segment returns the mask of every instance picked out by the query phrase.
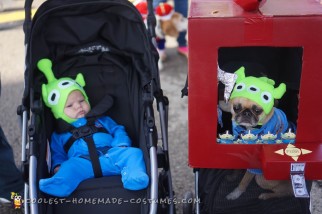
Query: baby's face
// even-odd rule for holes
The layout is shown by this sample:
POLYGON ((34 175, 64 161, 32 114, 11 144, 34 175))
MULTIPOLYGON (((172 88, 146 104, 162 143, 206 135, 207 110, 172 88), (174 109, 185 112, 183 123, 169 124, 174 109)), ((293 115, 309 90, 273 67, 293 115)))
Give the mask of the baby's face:
POLYGON ((76 91, 72 91, 68 96, 67 100, 65 104, 64 111, 65 115, 73 119, 76 119, 84 117, 89 111, 90 110, 90 106, 89 105, 85 99, 83 95, 79 90, 74 90, 76 91))

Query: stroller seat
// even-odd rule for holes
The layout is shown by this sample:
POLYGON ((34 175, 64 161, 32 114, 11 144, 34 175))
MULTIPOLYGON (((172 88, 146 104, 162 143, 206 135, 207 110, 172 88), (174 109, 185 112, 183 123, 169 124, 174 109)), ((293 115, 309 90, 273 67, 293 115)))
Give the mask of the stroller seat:
POLYGON ((148 202, 145 200, 146 194, 146 190, 135 191, 131 191, 124 189, 121 180, 121 176, 111 176, 85 180, 79 186, 69 197, 62 199, 63 203, 59 203, 58 204, 59 200, 53 198, 52 200, 57 202, 53 208, 53 213, 71 213, 71 211, 77 213, 88 213, 95 208, 95 212, 102 213, 108 208, 109 212, 114 213, 140 213, 142 209, 142 203, 148 202))
MULTIPOLYGON (((135 100, 140 96, 137 89, 138 85, 135 76, 130 79, 127 77, 127 72, 131 71, 131 63, 125 61, 116 55, 104 53, 110 56, 103 59, 98 55, 91 53, 94 55, 72 57, 65 61, 60 62, 58 65, 53 67, 53 71, 65 71, 61 75, 75 76, 81 69, 84 76, 86 83, 85 89, 94 109, 98 106, 102 99, 106 99, 106 94, 114 99, 112 103, 107 102, 107 114, 120 124, 124 124, 129 135, 133 142, 133 146, 140 148, 140 139, 138 127, 139 120, 139 114, 134 113, 140 110, 132 104, 140 102, 135 100), (84 58, 86 60, 79 60, 84 58)), ((110 177, 105 177, 89 179, 82 182, 76 190, 69 197, 56 199, 52 198, 55 201, 54 206, 47 206, 43 207, 46 213, 69 213, 73 212, 82 213, 88 213, 94 209, 98 213, 106 211, 106 207, 113 212, 130 213, 140 213, 143 208, 141 204, 147 196, 147 190, 133 191, 124 189, 120 176, 112 176, 110 177)), ((51 131, 57 129, 55 120, 52 116, 50 110, 46 108, 46 114, 45 118, 47 130, 47 139, 50 139, 51 131), (51 123, 46 122, 51 121, 51 123)), ((41 178, 50 176, 47 171, 39 172, 41 178)), ((146 147, 141 145, 143 153, 148 156, 146 147)), ((150 162, 147 158, 146 163, 150 162)), ((43 196, 50 198, 52 196, 43 196)), ((44 156, 39 159, 46 158, 44 156)))

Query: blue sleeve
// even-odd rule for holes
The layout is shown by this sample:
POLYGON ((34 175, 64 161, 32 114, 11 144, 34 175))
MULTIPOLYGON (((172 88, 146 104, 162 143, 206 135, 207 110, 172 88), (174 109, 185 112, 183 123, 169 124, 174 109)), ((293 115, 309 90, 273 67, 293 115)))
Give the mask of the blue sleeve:
POLYGON ((113 120, 109 117, 103 117, 98 120, 102 123, 102 124, 108 131, 112 136, 113 138, 113 140, 111 144, 112 147, 125 146, 131 146, 131 141, 128 135, 125 130, 124 126, 120 125, 119 125, 113 120))
POLYGON ((68 159, 68 156, 65 151, 63 147, 64 143, 62 140, 62 138, 59 134, 55 133, 53 133, 51 139, 51 143, 50 148, 51 146, 51 151, 52 169, 50 170, 54 170, 56 166, 58 166, 68 159))

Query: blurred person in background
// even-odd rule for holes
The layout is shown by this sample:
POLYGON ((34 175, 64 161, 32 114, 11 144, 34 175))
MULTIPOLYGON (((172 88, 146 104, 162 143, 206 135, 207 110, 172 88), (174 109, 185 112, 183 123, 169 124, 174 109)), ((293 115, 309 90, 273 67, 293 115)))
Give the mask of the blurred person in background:
MULTIPOLYGON (((18 169, 15 164, 12 148, 8 142, 0 123, 0 213, 3 214, 12 213, 15 209, 15 213, 20 213, 22 206, 18 209, 16 209, 14 201, 14 196, 18 196, 22 199, 23 193, 24 184, 21 172, 18 169)), ((0 98, 1 96, 1 78, 0 80, 0 98)))

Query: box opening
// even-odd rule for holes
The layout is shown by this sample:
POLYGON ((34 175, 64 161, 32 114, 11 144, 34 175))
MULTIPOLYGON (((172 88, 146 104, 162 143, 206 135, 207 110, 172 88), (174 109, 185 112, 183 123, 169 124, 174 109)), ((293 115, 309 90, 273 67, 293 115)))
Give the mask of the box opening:
MULTIPOLYGON (((281 99, 275 99, 274 107, 278 108, 284 112, 292 132, 296 133, 296 129, 298 114, 298 101, 301 78, 302 67, 303 49, 302 47, 221 47, 218 51, 218 65, 221 70, 230 73, 235 73, 242 65, 245 69, 245 76, 262 77, 266 77, 275 81, 275 90, 283 82, 286 86, 286 90, 281 99)), ((224 85, 218 80, 218 109, 217 138, 220 139, 219 135, 224 136, 222 135, 228 132, 233 135, 233 129, 236 130, 235 126, 232 127, 231 101, 226 105, 223 100, 224 85)), ((264 114, 256 115, 252 109, 250 114, 254 113, 254 117, 250 123, 255 124, 257 120, 261 120, 264 114)), ((264 143, 261 138, 263 133, 260 133, 255 142, 260 143, 264 143)), ((274 143, 285 143, 289 141, 283 141, 274 141, 274 143)), ((234 143, 236 143, 236 137, 240 139, 240 135, 235 137, 234 143)), ((223 141, 218 140, 219 143, 228 143, 223 141)), ((255 128, 261 127, 263 125, 259 124, 255 128)), ((237 141, 237 143, 246 143, 243 141, 237 141)), ((261 104, 257 105, 260 109, 261 104)))

